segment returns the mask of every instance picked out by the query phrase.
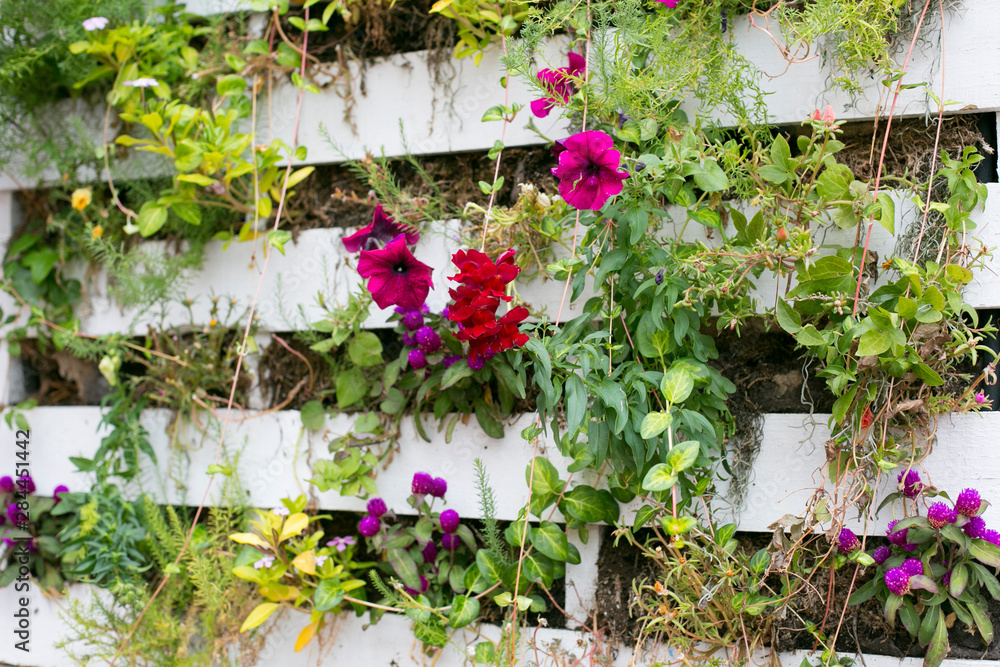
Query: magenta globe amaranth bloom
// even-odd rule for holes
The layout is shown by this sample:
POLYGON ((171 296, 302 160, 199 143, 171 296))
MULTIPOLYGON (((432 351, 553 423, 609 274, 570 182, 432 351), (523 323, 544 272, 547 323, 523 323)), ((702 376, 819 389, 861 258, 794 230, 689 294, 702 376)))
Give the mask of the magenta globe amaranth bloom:
POLYGON ((990 529, 991 530, 986 530, 982 538, 983 539, 988 542, 999 547, 1000 547, 1000 532, 990 529))
POLYGON ((887 587, 893 594, 901 596, 910 592, 910 579, 911 575, 902 567, 896 567, 889 570, 885 573, 884 579, 887 587))
POLYGON ((16 502, 10 504, 7 508, 6 513, 7 519, 12 523, 17 523, 17 518, 20 511, 17 506, 16 502))
POLYGON ((447 481, 442 478, 435 478, 432 483, 432 487, 430 493, 433 497, 440 498, 444 498, 448 488, 447 481))
POLYGON ((358 264, 358 274, 368 279, 367 286, 378 306, 383 309, 395 305, 410 308, 421 308, 432 286, 432 268, 416 259, 407 246, 403 235, 399 235, 381 250, 362 250, 358 264))
POLYGON ((421 551, 423 558, 425 563, 433 563, 437 556, 437 548, 433 542, 428 542, 421 551))
POLYGON ((849 529, 843 528, 839 536, 838 543, 838 548, 841 553, 850 553, 860 548, 861 544, 860 541, 855 533, 849 529))
POLYGON ((562 143, 565 148, 558 156, 559 166, 552 169, 552 173, 559 179, 559 192, 565 201, 576 208, 595 211, 601 209, 610 198, 620 193, 623 188, 623 182, 630 174, 619 170, 622 155, 613 148, 614 143, 612 137, 601 131, 588 131, 571 136, 562 143))
POLYGON ((897 478, 898 487, 903 495, 911 499, 916 498, 921 492, 923 485, 918 472, 914 470, 900 472, 897 478))
POLYGON ((17 491, 24 494, 30 494, 35 492, 36 486, 31 476, 29 474, 21 477, 16 482, 17 491))
POLYGON ((940 529, 949 524, 953 524, 957 519, 957 514, 954 509, 950 508, 944 502, 936 502, 930 506, 927 512, 927 519, 929 524, 936 529, 940 529))
POLYGON ((409 351, 407 358, 409 364, 412 369, 419 370, 425 368, 427 365, 427 361, 423 352, 419 349, 414 349, 409 351))
POLYGON ((57 504, 61 499, 60 497, 62 494, 69 493, 69 488, 65 485, 58 485, 53 492, 53 497, 57 504))
POLYGON ((433 489, 433 478, 428 473, 422 472, 418 472, 413 475, 411 486, 411 492, 415 495, 425 495, 430 494, 433 489))
POLYGON ((967 488, 960 492, 955 503, 955 509, 957 513, 970 517, 977 516, 982 505, 982 501, 978 491, 971 488, 967 488))
POLYGON ((421 313, 419 309, 413 309, 405 312, 402 320, 405 328, 409 331, 415 331, 424 326, 423 314, 421 313))
POLYGON ((881 565, 887 561, 891 557, 892 553, 890 548, 886 546, 882 546, 873 551, 872 557, 877 565, 881 565))
POLYGON ((0 491, 7 493, 11 493, 14 489, 14 479, 10 476, 4 476, 0 478, 0 491))
POLYGON ((913 558, 908 558, 902 563, 901 567, 911 576, 916 576, 924 574, 924 568, 922 563, 919 559, 913 558))
POLYGON ((460 537, 456 534, 444 534, 441 539, 442 548, 448 551, 454 551, 460 546, 460 537))
POLYGON ((983 539, 987 531, 985 520, 978 516, 970 518, 962 528, 962 529, 969 537, 983 539))
POLYGON ((458 512, 452 509, 443 511, 439 518, 442 531, 447 534, 455 533, 460 524, 460 518, 458 512))
POLYGON ((366 506, 367 512, 372 516, 379 518, 387 512, 387 508, 386 504, 382 498, 377 497, 369 500, 366 506))
POLYGON ((416 331, 415 336, 416 341, 420 348, 420 350, 426 354, 432 354, 438 351, 442 344, 441 336, 430 326, 424 326, 416 331))
POLYGON ((379 518, 371 515, 366 515, 360 522, 358 528, 358 532, 365 537, 371 537, 378 533, 381 526, 379 518))
POLYGON ((889 542, 897 546, 904 546, 907 544, 906 539, 908 529, 904 529, 899 531, 892 531, 898 521, 894 520, 888 524, 887 530, 887 534, 889 542))

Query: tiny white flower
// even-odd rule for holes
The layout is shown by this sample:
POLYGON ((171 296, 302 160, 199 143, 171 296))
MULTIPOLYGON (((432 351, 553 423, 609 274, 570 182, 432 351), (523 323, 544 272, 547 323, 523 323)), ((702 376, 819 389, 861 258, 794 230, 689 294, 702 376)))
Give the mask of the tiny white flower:
POLYGON ((109 19, 100 16, 96 16, 87 19, 81 23, 85 30, 89 32, 91 31, 102 30, 109 24, 109 19))
POLYGON ((123 85, 129 87, 135 87, 146 88, 159 86, 159 83, 156 79, 147 77, 137 79, 123 82, 123 85))
POLYGON ((287 507, 277 507, 272 510, 272 514, 279 516, 285 516, 289 515, 290 511, 287 507))

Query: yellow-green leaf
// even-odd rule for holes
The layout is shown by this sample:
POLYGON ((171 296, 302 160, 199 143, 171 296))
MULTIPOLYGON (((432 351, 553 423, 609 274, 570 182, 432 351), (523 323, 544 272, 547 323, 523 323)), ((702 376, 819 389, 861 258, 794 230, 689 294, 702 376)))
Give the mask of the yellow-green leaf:
POLYGON ((229 536, 231 540, 241 544, 245 544, 267 548, 270 546, 262 538, 255 534, 251 533, 237 533, 229 536))
POLYGON ((292 565, 296 567, 300 571, 307 574, 315 575, 315 555, 314 550, 311 549, 301 553, 292 561, 292 565))
POLYGON ((289 516, 284 523, 279 538, 281 542, 298 535, 308 526, 308 516, 301 512, 289 516))
POLYGON ((240 632, 244 632, 257 627, 261 624, 281 606, 276 603, 265 602, 258 605, 248 616, 240 628, 240 632))
POLYGON ((299 652, 308 645, 313 638, 314 638, 318 631, 320 621, 317 620, 306 626, 299 634, 294 646, 294 651, 299 652))

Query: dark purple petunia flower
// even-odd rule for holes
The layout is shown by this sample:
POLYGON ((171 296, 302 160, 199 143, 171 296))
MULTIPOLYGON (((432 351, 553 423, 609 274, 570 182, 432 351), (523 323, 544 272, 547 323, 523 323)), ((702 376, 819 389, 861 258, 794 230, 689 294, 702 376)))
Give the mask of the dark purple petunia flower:
POLYGON ((893 594, 901 596, 907 594, 910 590, 910 574, 902 567, 896 567, 887 571, 884 578, 886 584, 888 588, 893 594))
POLYGON ((583 77, 586 72, 586 62, 583 56, 571 51, 568 55, 569 66, 556 69, 543 69, 536 74, 537 79, 550 96, 535 100, 530 103, 531 112, 537 117, 546 117, 555 105, 567 103, 570 97, 576 89, 573 79, 583 77))
POLYGON ((376 517, 371 515, 366 515, 360 522, 358 528, 358 532, 365 537, 371 537, 378 533, 381 526, 380 520, 376 517))
POLYGON ((957 519, 957 514, 954 509, 950 508, 944 502, 936 502, 929 507, 927 513, 927 519, 929 524, 936 529, 940 529, 949 524, 953 524, 957 519))
POLYGON ((628 173, 618 170, 621 160, 621 154, 613 148, 613 139, 603 131, 588 131, 570 137, 564 141, 566 150, 559 154, 559 166, 552 169, 553 175, 560 179, 559 193, 569 204, 579 209, 595 211, 601 209, 608 200, 622 191, 623 187, 622 182, 628 177, 628 173))
POLYGON ((838 543, 838 548, 840 552, 845 554, 850 553, 860 548, 861 544, 860 541, 854 532, 847 528, 843 528, 839 536, 838 543))
POLYGON ((448 486, 446 480, 442 478, 434 478, 432 485, 432 489, 430 493, 434 497, 443 499, 447 491, 448 486))
POLYGON ((453 509, 443 511, 439 518, 441 526, 442 532, 449 534, 455 533, 459 526, 460 522, 459 514, 453 509))
POLYGON ((455 551, 460 545, 461 541, 458 535, 454 534, 444 534, 441 539, 442 548, 448 551, 455 551))
POLYGON ((396 223, 389 216, 385 214, 380 203, 374 213, 372 222, 355 233, 342 239, 344 245, 348 252, 355 253, 364 250, 376 250, 382 248, 400 235, 404 236, 407 245, 412 246, 416 244, 420 236, 419 232, 409 226, 396 223))
POLYGON ((383 309, 395 305, 412 308, 419 308, 424 302, 432 286, 431 267, 417 260, 406 245, 403 235, 399 235, 384 248, 370 251, 362 250, 357 270, 361 276, 369 279, 367 286, 378 306, 383 309))
POLYGON ((387 512, 387 508, 386 504, 382 498, 376 497, 369 500, 366 507, 369 514, 374 517, 379 518, 387 512))
POLYGON ((916 498, 921 492, 923 485, 918 472, 914 470, 900 472, 897 478, 898 487, 905 497, 912 499, 916 498))
POLYGON ((981 508, 982 502, 979 492, 974 489, 969 488, 961 491, 955 503, 955 510, 960 514, 971 517, 975 516, 981 508))
POLYGON ((415 495, 428 495, 433 489, 433 478, 428 474, 424 472, 418 472, 413 475, 411 486, 411 492, 415 495))

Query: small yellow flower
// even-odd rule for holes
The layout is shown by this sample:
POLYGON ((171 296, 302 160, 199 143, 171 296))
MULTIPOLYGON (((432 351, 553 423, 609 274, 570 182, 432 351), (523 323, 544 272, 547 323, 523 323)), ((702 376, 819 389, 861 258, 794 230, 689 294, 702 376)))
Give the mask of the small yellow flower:
POLYGON ((92 239, 96 240, 97 239, 102 238, 103 234, 103 227, 100 225, 96 225, 92 230, 92 239))
POLYGON ((74 191, 71 196, 71 204, 73 208, 79 211, 83 211, 92 202, 92 194, 90 188, 82 188, 74 191))
POLYGON ((210 327, 214 327, 218 325, 218 322, 213 317, 210 321, 209 325, 210 327))

